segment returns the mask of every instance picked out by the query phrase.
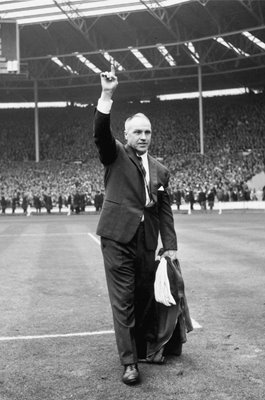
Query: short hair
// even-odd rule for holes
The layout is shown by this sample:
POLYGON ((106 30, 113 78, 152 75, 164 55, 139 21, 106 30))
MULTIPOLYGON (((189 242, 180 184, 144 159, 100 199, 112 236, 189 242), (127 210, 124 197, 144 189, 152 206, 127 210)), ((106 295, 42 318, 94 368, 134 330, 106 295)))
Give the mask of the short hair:
POLYGON ((150 120, 145 114, 141 113, 137 113, 135 114, 134 114, 128 117, 125 121, 125 132, 127 129, 128 125, 134 118, 138 118, 138 117, 142 118, 142 117, 148 120, 150 123, 151 125, 151 121, 150 120))

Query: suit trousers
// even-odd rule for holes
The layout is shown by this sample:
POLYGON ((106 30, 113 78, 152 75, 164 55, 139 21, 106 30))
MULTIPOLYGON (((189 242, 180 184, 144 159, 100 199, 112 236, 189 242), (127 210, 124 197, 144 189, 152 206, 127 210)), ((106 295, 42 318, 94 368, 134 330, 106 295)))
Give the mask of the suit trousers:
POLYGON ((137 363, 138 358, 144 358, 146 355, 146 342, 155 340, 157 332, 157 323, 155 302, 154 298, 155 260, 155 250, 146 250, 145 241, 144 222, 141 222, 139 227, 133 239, 129 243, 124 244, 102 237, 101 238, 101 245, 104 262, 106 278, 111 306, 113 315, 114 327, 118 351, 120 359, 122 365, 137 363))

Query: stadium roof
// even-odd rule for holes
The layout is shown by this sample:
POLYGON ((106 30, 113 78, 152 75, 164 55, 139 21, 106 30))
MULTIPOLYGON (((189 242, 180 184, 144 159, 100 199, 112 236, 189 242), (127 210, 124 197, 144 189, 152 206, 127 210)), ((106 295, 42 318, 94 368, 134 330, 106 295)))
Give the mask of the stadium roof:
POLYGON ((124 0, 72 0, 68 1, 56 0, 0 0, 2 18, 15 19, 20 25, 66 20, 68 19, 69 14, 73 17, 81 16, 83 18, 100 16, 128 12, 142 11, 146 10, 146 6, 157 9, 161 7, 165 7, 179 4, 191 1, 189 0, 164 0, 158 1, 124 0))
POLYGON ((198 70, 202 72, 202 85, 204 90, 243 87, 262 90, 265 86, 265 1, 261 0, 137 0, 107 0, 95 1, 73 0, 69 1, 55 0, 0 0, 0 21, 16 20, 19 28, 21 69, 20 74, 8 73, 0 75, 0 102, 33 101, 35 87, 39 101, 60 101, 93 102, 99 94, 99 72, 109 69, 111 61, 115 63, 120 84, 119 97, 131 99, 150 99, 157 95, 198 90, 198 70))

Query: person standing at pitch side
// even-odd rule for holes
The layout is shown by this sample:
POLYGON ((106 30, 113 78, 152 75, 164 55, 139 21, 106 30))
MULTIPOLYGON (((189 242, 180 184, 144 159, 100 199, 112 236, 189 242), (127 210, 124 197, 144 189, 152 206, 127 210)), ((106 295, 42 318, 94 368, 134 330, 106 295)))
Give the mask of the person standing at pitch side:
POLYGON ((101 237, 101 245, 109 294, 113 315, 115 333, 118 351, 121 363, 124 367, 122 381, 126 384, 132 385, 140 381, 140 377, 137 363, 145 349, 146 341, 154 339, 155 331, 155 312, 154 307, 150 306, 150 300, 153 296, 155 272, 155 252, 157 247, 159 232, 165 252, 163 256, 168 256, 173 260, 177 258, 177 241, 171 207, 167 190, 169 178, 169 170, 148 154, 152 133, 150 120, 143 114, 139 113, 128 118, 125 122, 125 138, 127 142, 125 146, 113 136, 110 125, 110 115, 113 95, 118 83, 113 65, 110 72, 101 73, 101 84, 102 90, 94 118, 94 140, 98 149, 99 157, 105 168, 105 197, 96 233, 101 237))

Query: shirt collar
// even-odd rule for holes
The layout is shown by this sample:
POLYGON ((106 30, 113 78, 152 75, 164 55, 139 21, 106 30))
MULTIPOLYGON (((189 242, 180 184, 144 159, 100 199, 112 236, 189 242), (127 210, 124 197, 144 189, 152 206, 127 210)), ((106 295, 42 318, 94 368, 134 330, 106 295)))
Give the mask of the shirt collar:
POLYGON ((147 158, 148 152, 144 152, 146 153, 139 155, 138 153, 137 156, 142 158, 143 162, 144 160, 147 161, 147 158))

